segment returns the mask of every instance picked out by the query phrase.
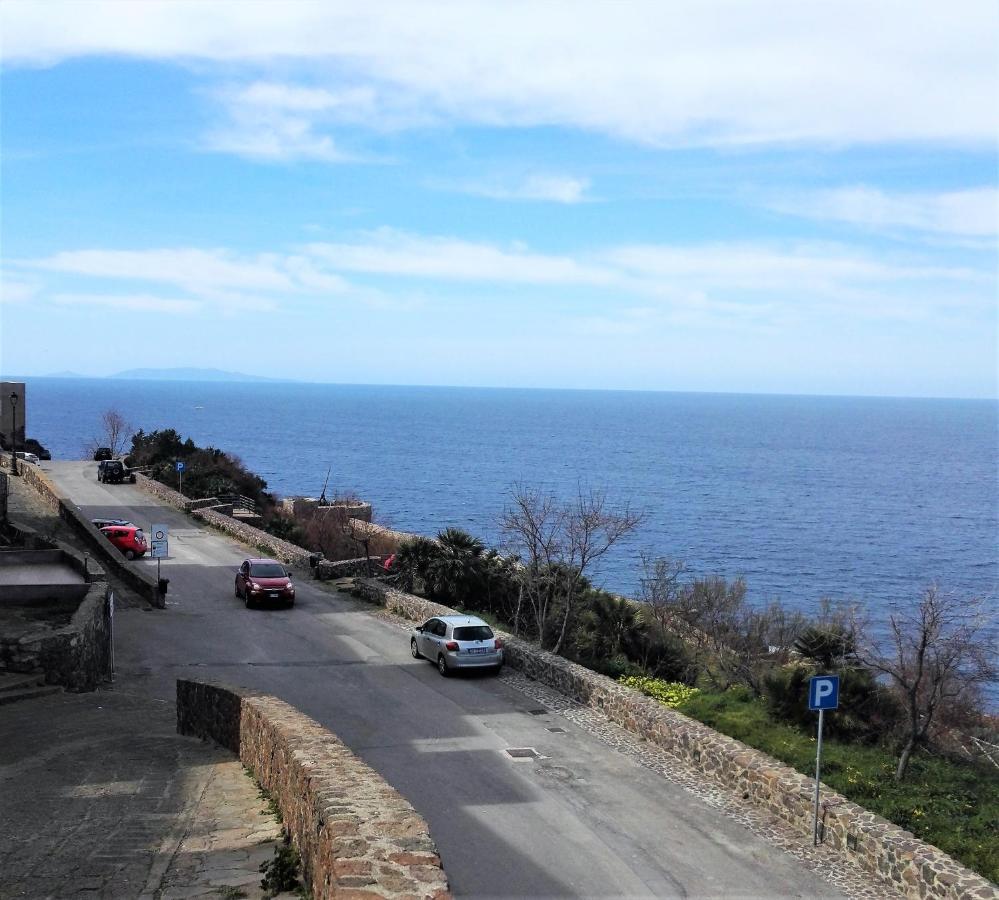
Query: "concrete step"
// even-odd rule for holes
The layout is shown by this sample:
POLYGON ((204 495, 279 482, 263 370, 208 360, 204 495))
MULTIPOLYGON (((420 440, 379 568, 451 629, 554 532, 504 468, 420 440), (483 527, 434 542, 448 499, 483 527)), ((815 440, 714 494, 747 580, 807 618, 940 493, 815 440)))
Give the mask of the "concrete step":
POLYGON ((13 691, 45 684, 45 677, 43 672, 31 672, 27 673, 0 671, 0 694, 9 691, 13 691))
POLYGON ((34 685, 0 691, 0 706, 49 695, 64 692, 64 687, 57 685, 36 684, 34 685))

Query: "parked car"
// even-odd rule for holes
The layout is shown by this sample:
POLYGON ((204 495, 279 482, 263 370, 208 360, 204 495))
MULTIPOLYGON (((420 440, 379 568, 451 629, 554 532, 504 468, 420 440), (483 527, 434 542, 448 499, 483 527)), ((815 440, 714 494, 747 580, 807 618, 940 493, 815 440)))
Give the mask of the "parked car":
POLYGON ((142 529, 132 524, 126 525, 112 525, 99 529, 109 540, 116 547, 130 560, 143 556, 149 549, 142 529))
POLYGON ((99 530, 110 526, 131 526, 134 524, 128 520, 120 519, 98 517, 90 520, 99 530))
POLYGON ((112 483, 135 482, 135 475, 125 465, 122 461, 112 459, 99 462, 97 478, 98 482, 112 483))
POLYGON ((488 624, 478 617, 454 615, 431 618, 413 631, 410 642, 412 656, 416 659, 425 658, 435 663, 441 675, 446 677, 456 670, 490 668, 499 674, 504 661, 502 640, 496 637, 488 624))
POLYGON ((105 447, 98 447, 94 453, 93 458, 96 461, 109 460, 113 458, 113 454, 111 448, 105 447))
POLYGON ((17 451, 16 455, 18 458, 30 463, 39 464, 40 460, 36 454, 25 451, 17 451))
POLYGON ((290 572, 279 562, 272 559, 252 558, 243 561, 235 577, 235 596, 243 599, 247 608, 253 608, 258 601, 272 600, 284 602, 287 606, 293 606, 295 601, 295 590, 290 572))

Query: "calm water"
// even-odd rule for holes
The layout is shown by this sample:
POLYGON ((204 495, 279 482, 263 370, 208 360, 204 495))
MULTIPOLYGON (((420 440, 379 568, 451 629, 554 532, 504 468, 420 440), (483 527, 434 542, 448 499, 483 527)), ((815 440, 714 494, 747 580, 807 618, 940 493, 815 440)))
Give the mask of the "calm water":
POLYGON ((693 572, 745 576, 754 599, 777 597, 808 611, 823 597, 861 599, 876 609, 891 601, 913 599, 932 581, 959 593, 996 595, 999 578, 997 542, 999 403, 979 401, 315 385, 152 382, 28 378, 28 431, 58 458, 79 458, 85 441, 96 434, 101 412, 114 405, 136 426, 149 430, 172 426, 198 443, 235 452, 279 494, 320 494, 328 466, 333 468, 329 492, 352 490, 375 504, 376 519, 400 529, 430 534, 447 525, 461 526, 492 543, 499 542, 499 516, 514 483, 542 484, 569 498, 579 483, 606 488, 609 497, 644 510, 646 518, 639 531, 606 561, 596 582, 621 593, 635 594, 642 550, 685 560, 693 572))

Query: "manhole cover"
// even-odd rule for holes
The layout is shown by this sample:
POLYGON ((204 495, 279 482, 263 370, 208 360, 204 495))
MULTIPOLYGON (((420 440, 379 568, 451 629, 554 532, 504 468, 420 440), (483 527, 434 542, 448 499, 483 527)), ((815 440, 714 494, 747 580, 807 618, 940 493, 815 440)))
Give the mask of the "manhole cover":
POLYGON ((553 733, 566 733, 565 729, 558 727, 550 727, 546 730, 553 733))
POLYGON ((549 710, 545 708, 536 708, 528 710, 528 714, 536 716, 548 714, 549 710))
POLYGON ((537 752, 532 748, 507 748, 505 752, 511 757, 515 759, 524 759, 537 758, 538 756, 537 752))

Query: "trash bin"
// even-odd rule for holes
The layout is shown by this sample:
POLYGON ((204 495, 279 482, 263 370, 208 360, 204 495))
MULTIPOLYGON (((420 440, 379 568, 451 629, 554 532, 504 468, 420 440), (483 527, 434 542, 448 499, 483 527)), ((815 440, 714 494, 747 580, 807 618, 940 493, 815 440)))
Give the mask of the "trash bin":
POLYGON ((168 590, 169 578, 160 578, 158 581, 158 590, 161 595, 165 596, 168 590))

